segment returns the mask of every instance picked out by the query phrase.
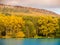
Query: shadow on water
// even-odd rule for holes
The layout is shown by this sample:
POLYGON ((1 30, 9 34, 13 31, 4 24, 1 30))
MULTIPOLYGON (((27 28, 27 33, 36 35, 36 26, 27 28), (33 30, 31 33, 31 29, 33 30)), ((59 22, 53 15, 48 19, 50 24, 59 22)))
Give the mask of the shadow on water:
POLYGON ((15 39, 11 38, 13 39, 0 39, 0 45, 60 45, 60 39, 43 39, 45 38, 41 39, 36 39, 30 38, 26 39, 28 38, 21 39, 17 39, 13 38, 15 39))

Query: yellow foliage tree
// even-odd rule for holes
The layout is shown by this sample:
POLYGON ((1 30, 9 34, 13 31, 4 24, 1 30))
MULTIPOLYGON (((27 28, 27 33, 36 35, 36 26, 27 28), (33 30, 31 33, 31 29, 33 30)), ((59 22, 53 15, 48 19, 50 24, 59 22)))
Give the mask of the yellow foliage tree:
POLYGON ((57 17, 49 16, 40 16, 40 19, 38 19, 38 34, 41 35, 41 33, 44 37, 45 34, 45 36, 49 36, 50 34, 54 35, 52 34, 56 35, 53 33, 57 32, 55 31, 59 29, 58 18, 57 17))

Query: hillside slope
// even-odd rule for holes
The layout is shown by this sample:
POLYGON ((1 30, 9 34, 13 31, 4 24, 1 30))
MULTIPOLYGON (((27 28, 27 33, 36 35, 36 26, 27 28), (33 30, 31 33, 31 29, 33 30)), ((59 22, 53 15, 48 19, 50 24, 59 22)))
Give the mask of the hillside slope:
POLYGON ((7 14, 9 14, 14 15, 12 14, 17 15, 23 14, 24 15, 29 14, 32 15, 30 14, 37 15, 49 15, 58 16, 59 18, 59 15, 54 12, 43 9, 38 9, 29 7, 17 6, 6 5, 0 4, 0 13, 7 14))

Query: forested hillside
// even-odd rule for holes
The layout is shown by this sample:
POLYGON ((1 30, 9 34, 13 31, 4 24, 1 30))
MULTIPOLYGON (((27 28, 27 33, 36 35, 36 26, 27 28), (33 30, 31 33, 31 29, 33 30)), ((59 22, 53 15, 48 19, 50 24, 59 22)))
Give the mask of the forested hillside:
POLYGON ((41 9, 31 8, 20 6, 16 6, 4 5, 0 5, 0 38, 60 38, 60 16, 57 14, 53 12, 45 10, 46 9, 41 9))

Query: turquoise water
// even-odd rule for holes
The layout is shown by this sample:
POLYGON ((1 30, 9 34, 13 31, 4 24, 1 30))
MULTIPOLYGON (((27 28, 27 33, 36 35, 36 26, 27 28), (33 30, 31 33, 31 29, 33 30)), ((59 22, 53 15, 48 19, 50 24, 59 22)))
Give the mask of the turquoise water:
POLYGON ((29 39, 25 38, 23 39, 0 39, 0 45, 60 45, 60 39, 35 39, 31 38, 33 39, 29 38, 31 39, 27 38, 29 39))

